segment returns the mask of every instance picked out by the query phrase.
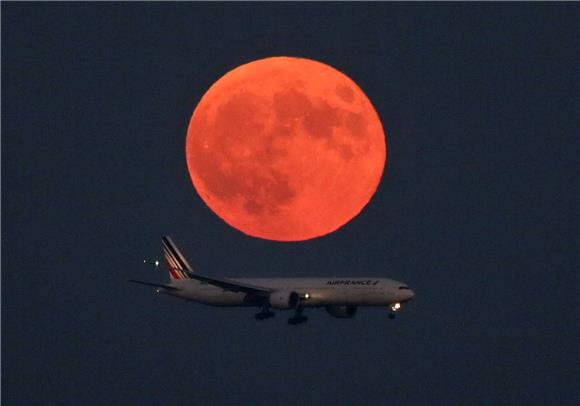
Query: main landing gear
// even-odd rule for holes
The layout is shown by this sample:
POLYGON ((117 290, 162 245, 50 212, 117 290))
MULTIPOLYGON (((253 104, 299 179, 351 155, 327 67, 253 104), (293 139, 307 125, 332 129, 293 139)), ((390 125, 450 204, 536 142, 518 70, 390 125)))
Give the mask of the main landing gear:
POLYGON ((271 318, 275 316, 275 313, 271 311, 266 307, 265 307, 263 308, 262 308, 261 312, 255 314, 255 316, 254 316, 256 320, 263 320, 271 318))
MULTIPOLYGON (((297 307, 295 313, 292 317, 288 319, 288 324, 294 325, 303 323, 307 321, 308 317, 304 316, 303 313, 304 307, 297 307)), ((256 320, 263 320, 271 318, 276 314, 267 307, 263 307, 261 311, 255 314, 254 316, 256 320)))
POLYGON ((296 310, 296 311, 294 316, 288 319, 288 324, 294 325, 306 322, 309 318, 307 317, 302 314, 304 309, 305 308, 299 307, 296 310))

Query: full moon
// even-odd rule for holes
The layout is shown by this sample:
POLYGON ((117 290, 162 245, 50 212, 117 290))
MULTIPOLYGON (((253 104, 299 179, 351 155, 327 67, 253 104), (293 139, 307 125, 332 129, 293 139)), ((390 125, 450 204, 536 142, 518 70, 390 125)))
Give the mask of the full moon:
POLYGON ((194 110, 187 132, 186 151, 188 170, 196 191, 211 210, 228 224, 250 236, 279 241, 296 241, 312 239, 333 232, 358 215, 376 191, 385 166, 386 148, 384 132, 379 118, 370 101, 354 81, 334 68, 313 60, 291 57, 273 57, 247 63, 228 72, 210 87, 194 110))

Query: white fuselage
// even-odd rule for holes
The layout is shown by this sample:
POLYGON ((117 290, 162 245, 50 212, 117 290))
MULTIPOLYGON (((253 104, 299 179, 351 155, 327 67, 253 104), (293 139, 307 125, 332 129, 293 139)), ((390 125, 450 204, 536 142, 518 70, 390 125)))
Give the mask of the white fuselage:
MULTIPOLYGON (((228 279, 231 281, 268 288, 274 291, 290 291, 295 292, 303 298, 301 303, 301 307, 312 307, 342 305, 365 306, 386 306, 399 302, 404 302, 413 298, 414 294, 405 284, 391 279, 371 277, 331 277, 327 278, 246 278, 228 279)), ((165 291, 170 295, 205 304, 217 306, 256 306, 255 302, 249 301, 247 293, 227 291, 217 286, 191 279, 172 280, 170 285, 180 289, 173 291, 165 291)))

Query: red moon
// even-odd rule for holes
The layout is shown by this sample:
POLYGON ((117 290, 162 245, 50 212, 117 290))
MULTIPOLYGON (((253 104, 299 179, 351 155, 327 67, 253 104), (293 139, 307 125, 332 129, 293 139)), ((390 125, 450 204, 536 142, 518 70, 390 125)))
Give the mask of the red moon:
POLYGON ((335 231, 360 213, 376 191, 385 166, 386 148, 384 132, 378 115, 363 91, 349 77, 329 66, 313 60, 291 57, 272 57, 251 62, 233 69, 212 85, 195 108, 187 132, 186 148, 187 164, 194 187, 207 206, 228 224, 250 236, 279 241, 299 241, 319 237, 335 231))

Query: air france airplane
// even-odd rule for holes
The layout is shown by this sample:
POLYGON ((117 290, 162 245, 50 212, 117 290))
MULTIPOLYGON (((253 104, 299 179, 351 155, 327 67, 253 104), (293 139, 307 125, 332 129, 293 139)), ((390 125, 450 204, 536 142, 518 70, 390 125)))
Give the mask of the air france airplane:
MULTIPOLYGON (((170 280, 169 284, 159 284, 136 280, 132 282, 154 287, 159 292, 200 303, 216 306, 250 306, 262 308, 255 316, 256 320, 268 319, 275 315, 271 308, 279 310, 293 310, 295 314, 287 320, 289 324, 299 324, 309 320, 303 313, 305 308, 324 307, 329 314, 338 318, 353 318, 359 306, 384 306, 390 309, 389 318, 394 318, 396 313, 401 309, 401 304, 411 300, 415 294, 406 284, 389 279, 372 277, 310 278, 240 278, 232 279, 209 277, 194 271, 170 237, 166 236, 162 239, 164 255, 167 263, 170 280)), ((159 261, 154 261, 155 266, 159 266, 159 261)))

